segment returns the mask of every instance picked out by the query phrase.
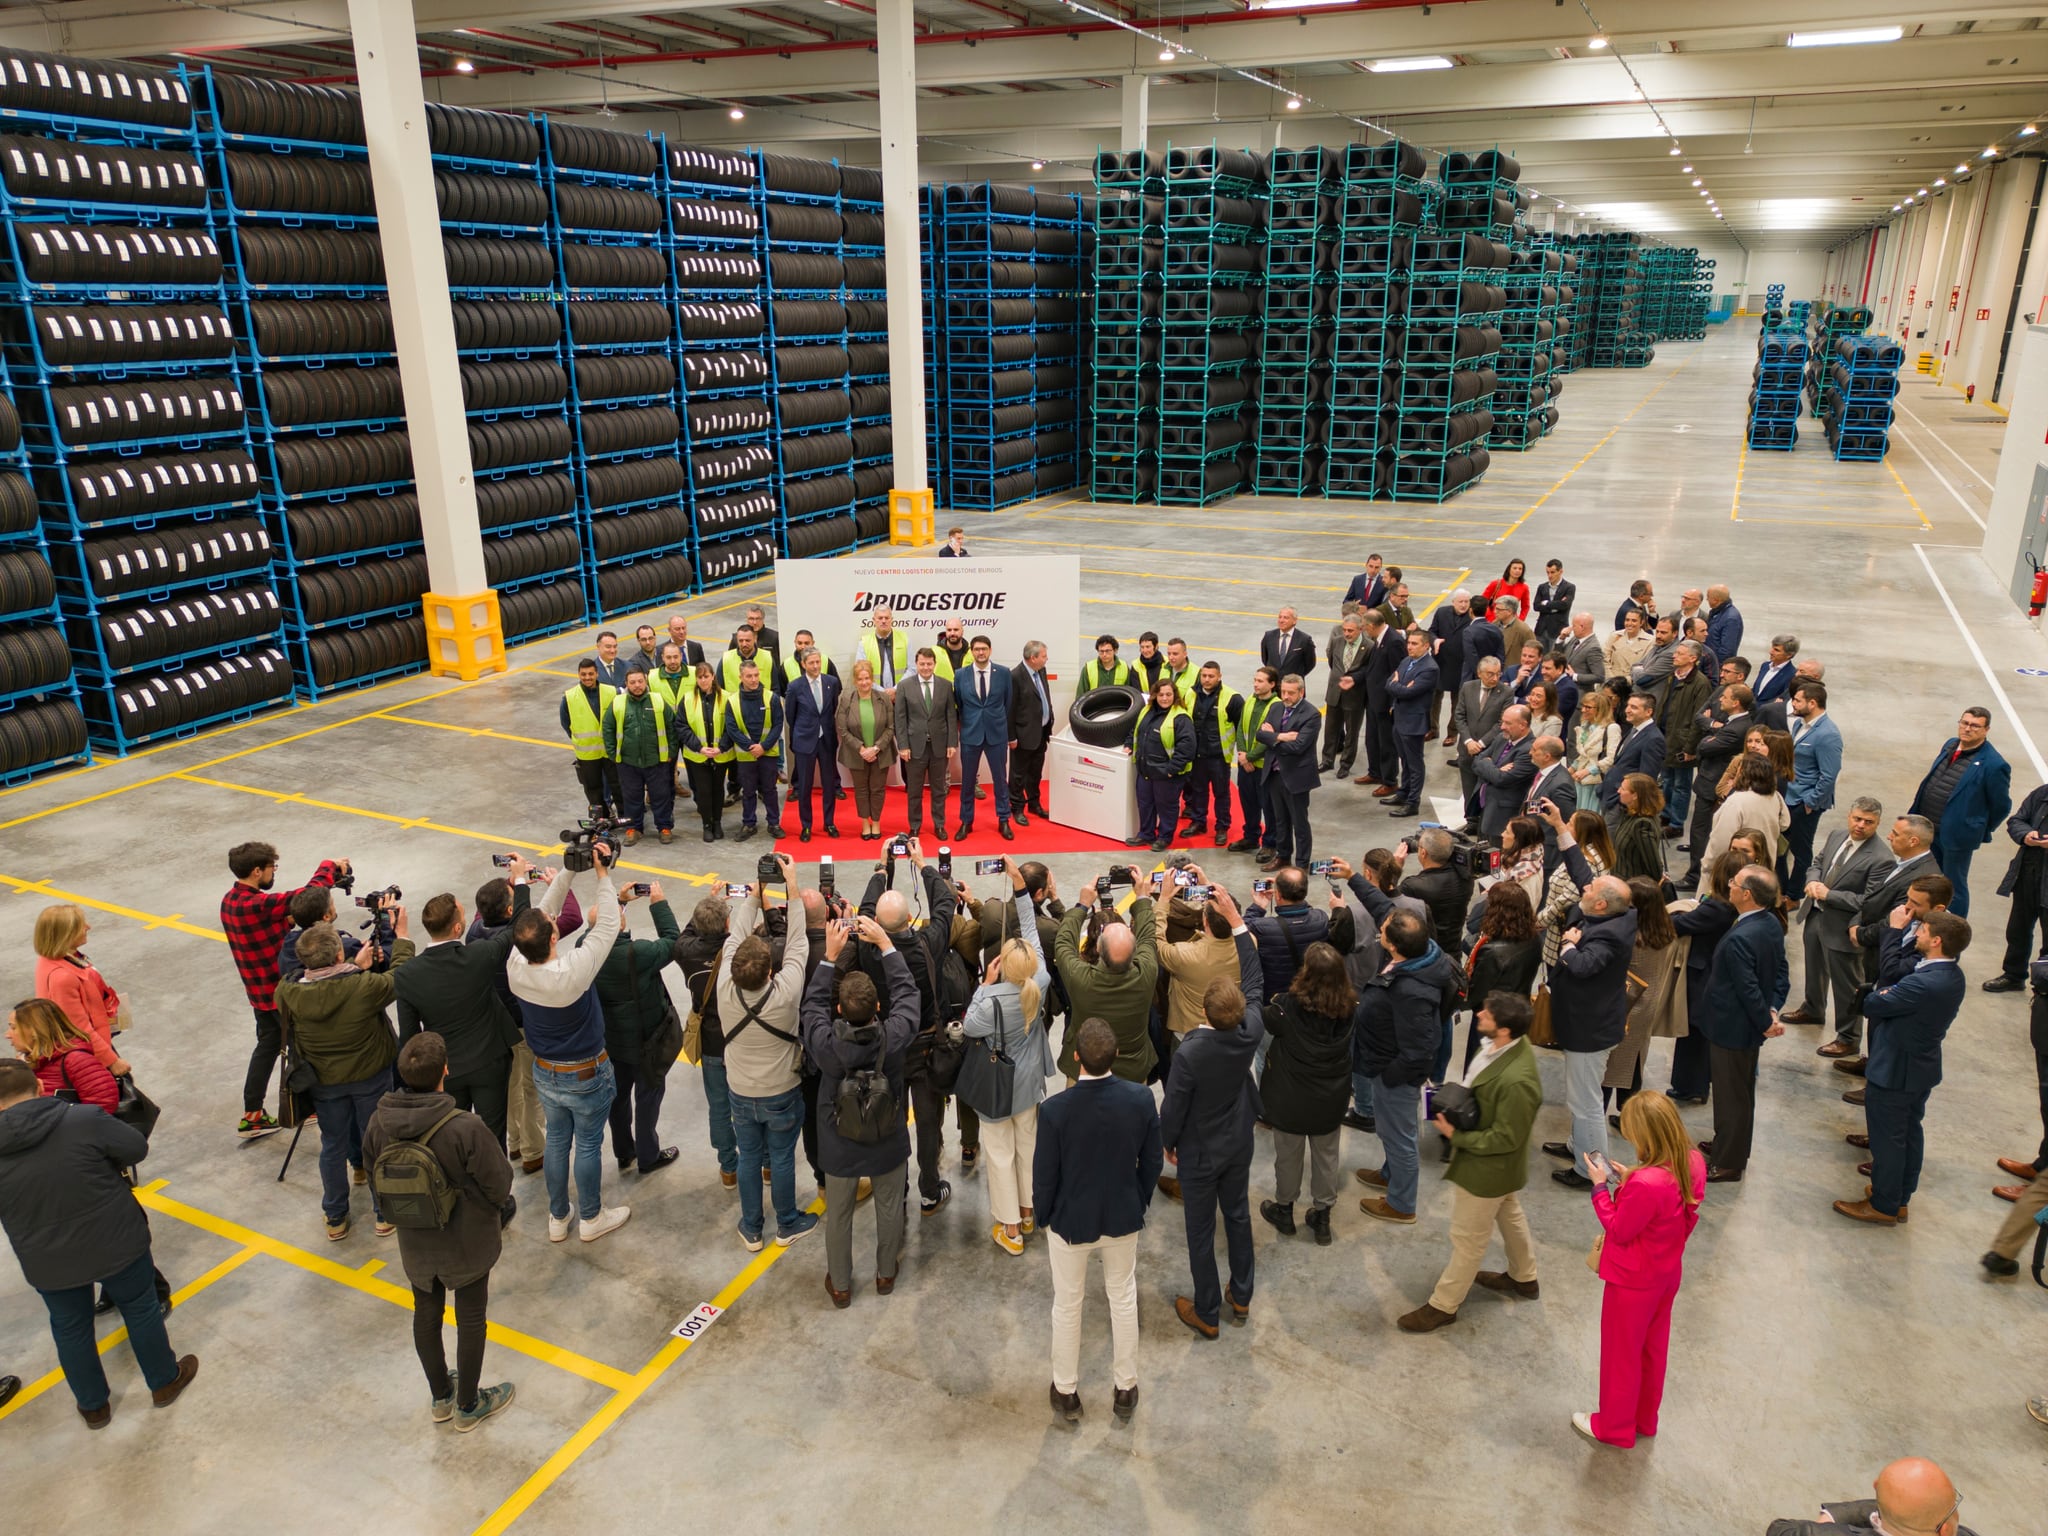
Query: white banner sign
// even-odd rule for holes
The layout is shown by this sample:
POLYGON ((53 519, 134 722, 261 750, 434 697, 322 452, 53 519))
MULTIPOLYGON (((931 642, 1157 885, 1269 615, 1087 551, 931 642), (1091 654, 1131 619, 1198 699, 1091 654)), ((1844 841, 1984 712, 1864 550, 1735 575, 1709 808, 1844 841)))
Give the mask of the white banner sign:
POLYGON ((966 636, 989 635, 995 662, 1009 668, 1020 662, 1027 640, 1046 644, 1057 728, 1063 724, 1082 660, 1078 556, 1052 557, 824 559, 777 560, 775 627, 788 648, 797 629, 808 629, 847 679, 860 642, 872 632, 876 610, 888 607, 897 630, 907 633, 911 649, 935 642, 950 618, 961 618, 966 636))

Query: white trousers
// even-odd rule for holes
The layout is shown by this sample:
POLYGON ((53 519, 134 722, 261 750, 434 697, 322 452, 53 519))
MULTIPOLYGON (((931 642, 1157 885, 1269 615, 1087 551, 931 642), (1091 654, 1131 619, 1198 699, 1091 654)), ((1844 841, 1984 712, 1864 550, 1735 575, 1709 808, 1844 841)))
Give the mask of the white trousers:
POLYGON ((1003 1121, 981 1121, 981 1157, 985 1164, 991 1213, 995 1220, 1010 1226, 1020 1224, 1021 1210, 1032 1205, 1032 1166, 1035 1150, 1039 1106, 1035 1105, 1003 1121))
POLYGON ((1138 1326, 1136 1267, 1138 1233, 1102 1238, 1083 1245, 1069 1245, 1055 1233, 1046 1232, 1054 1289, 1052 1316, 1052 1382, 1063 1395, 1077 1392, 1081 1325, 1089 1255, 1100 1252, 1111 1319, 1114 1385, 1120 1390, 1135 1387, 1138 1326))

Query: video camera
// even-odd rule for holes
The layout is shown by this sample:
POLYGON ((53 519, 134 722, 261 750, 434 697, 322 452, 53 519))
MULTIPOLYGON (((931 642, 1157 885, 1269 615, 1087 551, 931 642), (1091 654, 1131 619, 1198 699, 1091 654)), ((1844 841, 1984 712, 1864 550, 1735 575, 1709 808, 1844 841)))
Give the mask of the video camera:
POLYGON ((1099 877, 1094 884, 1098 897, 1106 897, 1114 887, 1133 887, 1137 884, 1135 868, 1128 866, 1113 866, 1108 873, 1099 877))
POLYGON ((620 843, 619 833, 624 824, 608 817, 600 817, 580 819, 576 830, 563 830, 560 834, 564 844, 563 865, 565 872, 572 874, 593 870, 596 866, 593 844, 603 841, 613 850, 615 860, 620 843))
MULTIPOLYGON (((374 929, 373 940, 380 951, 389 956, 396 939, 392 911, 402 899, 402 890, 395 885, 354 897, 355 907, 370 912, 370 919, 362 926, 366 929, 374 929)), ((351 874, 348 886, 340 888, 352 891, 353 878, 351 874)))

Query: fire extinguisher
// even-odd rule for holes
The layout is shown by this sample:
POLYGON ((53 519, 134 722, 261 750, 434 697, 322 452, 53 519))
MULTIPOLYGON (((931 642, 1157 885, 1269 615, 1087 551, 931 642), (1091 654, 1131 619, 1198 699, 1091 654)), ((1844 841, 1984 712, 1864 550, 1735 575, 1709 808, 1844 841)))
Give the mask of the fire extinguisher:
POLYGON ((2030 551, 2029 560, 2034 570, 2029 609, 2029 617, 2039 618, 2048 604, 2048 570, 2030 551))
POLYGON ((1966 404, 1974 403, 1974 394, 1975 388, 1974 384, 1968 384, 1965 389, 1965 394, 1966 404))

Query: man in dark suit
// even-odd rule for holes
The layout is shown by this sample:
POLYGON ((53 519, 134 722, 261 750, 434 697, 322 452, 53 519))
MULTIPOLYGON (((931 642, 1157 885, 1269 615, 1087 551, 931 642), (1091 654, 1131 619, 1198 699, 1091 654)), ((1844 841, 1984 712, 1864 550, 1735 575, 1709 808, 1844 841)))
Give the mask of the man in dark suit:
POLYGON ((1266 811, 1274 842, 1259 854, 1257 861, 1264 870, 1289 865, 1308 866, 1312 855, 1312 835, 1308 815, 1310 795, 1320 782, 1315 751, 1322 718, 1305 700, 1302 679, 1296 674, 1282 677, 1279 705, 1270 711, 1256 733, 1266 755, 1266 811))
POLYGON ((1418 816, 1425 777, 1424 753, 1431 730, 1430 706, 1438 687, 1439 670, 1431 653, 1430 636, 1418 629, 1406 633, 1405 654, 1384 686, 1392 712, 1392 724, 1400 770, 1400 784, 1387 810, 1395 817, 1418 816))
POLYGON ((1011 673, 991 663, 992 642, 987 635, 976 635, 970 643, 971 665, 954 673, 954 699, 959 718, 960 771, 958 837, 963 839, 971 833, 975 814, 975 789, 980 765, 986 761, 990 775, 990 795, 997 814, 999 835, 1005 840, 1014 840, 1009 818, 1010 796, 1007 777, 1011 705, 1011 673))
POLYGON ((1500 623, 1488 612, 1475 619, 1463 632, 1462 667, 1461 683, 1470 681, 1478 676, 1481 662, 1488 658, 1495 659, 1505 671, 1507 664, 1505 637, 1500 623))
POLYGON ((1860 946, 1849 937, 1849 930, 1869 883, 1887 872, 1894 859, 1875 832, 1881 821, 1881 805, 1868 797, 1856 800, 1849 809, 1846 827, 1831 834, 1814 865, 1799 905, 1804 961, 1804 993, 1801 1005, 1781 1014, 1781 1023, 1815 1025, 1826 1023, 1828 991, 1833 989, 1836 1029, 1844 1030, 1857 1011, 1856 995, 1869 976, 1860 946))
MULTIPOLYGON (((1751 680, 1752 690, 1759 704, 1786 697, 1798 679, 1795 659, 1801 646, 1798 636, 1787 633, 1774 636, 1770 643, 1767 662, 1755 672, 1751 680)), ((1724 665, 1728 660, 1740 658, 1722 658, 1724 665)))
POLYGON ((1457 745, 1455 760, 1460 772, 1461 792, 1468 810, 1477 803, 1478 779, 1472 768, 1472 754, 1465 749, 1467 740, 1485 741, 1497 731, 1502 712, 1513 701, 1511 691, 1502 679, 1499 658, 1489 656, 1480 666, 1476 675, 1459 686, 1454 696, 1450 728, 1457 745))
POLYGON ((791 797, 797 805, 800 824, 799 842, 811 841, 812 821, 811 788, 817 780, 826 836, 837 838, 834 809, 838 788, 836 712, 841 691, 840 679, 823 671, 823 655, 814 645, 806 645, 795 654, 801 671, 785 688, 785 732, 793 755, 791 797))
POLYGON ((958 756, 958 723, 953 703, 953 684, 936 675, 936 650, 925 645, 916 651, 914 673, 897 687, 894 702, 895 727, 908 804, 907 810, 910 835, 918 837, 923 819, 925 789, 929 786, 934 842, 946 841, 946 798, 951 766, 958 756))
POLYGON ((1471 756, 1473 772, 1479 781, 1478 805, 1466 807, 1468 830, 1476 825, 1476 835, 1497 840, 1511 819, 1522 814, 1536 769, 1531 759, 1530 714, 1525 705, 1509 705, 1503 712, 1497 733, 1485 741, 1467 739, 1463 745, 1471 756))
POLYGON ((1708 1182, 1740 1182, 1751 1151, 1758 1057, 1764 1040, 1784 1033, 1778 1014, 1789 992, 1783 931, 1776 915, 1780 889, 1773 873, 1755 865, 1745 867, 1732 882, 1730 900, 1738 915, 1716 949, 1703 998, 1700 1026, 1709 1043, 1715 1129, 1711 1144, 1701 1144, 1708 1157, 1708 1182))
POLYGON ((1613 764, 1601 780, 1599 795, 1601 809, 1611 823, 1619 819, 1618 788, 1629 773, 1643 773, 1655 780, 1660 780, 1665 759, 1665 739, 1653 719, 1654 701, 1647 693, 1631 693, 1624 711, 1625 721, 1629 729, 1616 753, 1613 764))
MULTIPOLYGON (((1863 1200, 1833 1202, 1837 1213, 1870 1224, 1894 1226, 1904 1219, 1917 1185, 1923 1158, 1923 1120, 1927 1099, 1942 1077, 1941 1043, 1959 1011, 1967 986, 1956 962, 1971 941, 1968 921, 1948 911, 1931 911, 1917 925, 1910 945, 1920 958, 1897 982, 1874 989, 1863 1003, 1871 1040, 1865 1090, 1870 1184, 1863 1200)), ((1903 909, 1891 916, 1883 945, 1888 949, 1904 948, 1907 923, 1903 909)))
MULTIPOLYGON (((1922 817, 1908 815, 1897 818, 1886 840, 1896 862, 1887 867, 1881 859, 1868 877, 1847 934, 1861 954, 1866 975, 1876 971, 1885 920, 1893 909, 1905 903, 1915 882, 1936 877, 1944 883, 1941 904, 1946 906, 1954 888, 1939 871, 1932 854, 1933 827, 1922 817)), ((1839 1059, 1836 1069, 1860 1077, 1865 1066, 1860 1054, 1864 1023, 1860 1013, 1852 1013, 1846 1020, 1838 1018, 1836 1038, 1818 1048, 1817 1055, 1839 1059)))
POLYGON ((1576 801, 1576 783, 1571 779, 1563 742, 1559 737, 1546 736, 1531 740, 1530 756, 1534 777, 1524 797, 1525 812, 1543 825, 1545 840, 1545 876, 1546 882, 1560 861, 1555 830, 1536 807, 1546 799, 1568 818, 1576 801))
POLYGON ((1958 916, 1966 916, 1969 904, 1968 881, 1971 861, 1977 848, 1988 841, 2011 813, 2011 767, 1988 741, 1989 709, 1973 707, 1962 711, 1956 734, 1944 744, 1917 790, 1909 811, 1927 818, 1936 828, 1933 849, 1936 861, 1955 886, 1953 909, 1958 916))
POLYGON ((1035 640, 1025 643, 1022 661, 1011 670, 1008 779, 1011 820, 1018 826, 1029 826, 1029 815, 1046 817, 1041 790, 1047 743, 1055 727, 1048 677, 1046 645, 1035 640))
POLYGON ((688 620, 678 613, 667 621, 669 640, 681 649, 684 667, 692 669, 707 659, 702 643, 690 639, 688 620))
MULTIPOLYGON (((786 692, 788 685, 802 675, 801 654, 804 649, 815 645, 813 633, 807 629, 797 630, 793 637, 791 655, 778 669, 774 687, 778 693, 786 692)), ((843 688, 843 677, 838 671, 835 661, 821 652, 821 671, 823 675, 840 680, 843 688)))
POLYGON ((1682 890, 1696 890, 1702 876, 1704 853, 1711 836, 1712 818, 1719 804, 1718 791, 1721 776, 1741 749, 1753 722, 1753 697, 1747 687, 1739 683, 1720 687, 1712 702, 1699 709, 1696 723, 1694 753, 1696 765, 1691 786, 1691 815, 1688 846, 1690 864, 1677 886, 1682 890))
POLYGON ((1220 1207, 1230 1260, 1229 1301, 1233 1324, 1242 1326, 1248 1314, 1254 1283, 1254 1255, 1248 1197, 1254 1124, 1261 1112, 1250 1068, 1264 1033, 1262 1014, 1263 982, 1258 950, 1230 894, 1217 886, 1210 902, 1231 928, 1238 958, 1239 984, 1213 981, 1203 998, 1203 1025, 1185 1035, 1168 1076, 1161 1117, 1161 1139, 1166 1156, 1179 1170, 1194 1297, 1176 1296, 1175 1313, 1193 1332, 1213 1341, 1218 1335, 1222 1303, 1214 1247, 1217 1214, 1220 1207))
POLYGON ((1361 610, 1378 606, 1385 601, 1390 588, 1382 573, 1382 558, 1376 553, 1368 555, 1363 572, 1353 577, 1342 600, 1345 605, 1356 603, 1361 610))
MULTIPOLYGON (((505 969, 512 942, 509 923, 493 937, 464 944, 464 912, 455 896, 444 892, 428 899, 421 914, 429 941, 412 962, 390 972, 396 992, 400 1044, 426 1030, 443 1036, 448 1053, 448 1079, 444 1088, 459 1109, 474 1110, 504 1148, 513 1050, 525 1042, 520 1025, 505 1003, 505 969)), ((534 867, 515 855, 510 871, 515 914, 527 906, 527 879, 534 867)))
POLYGON ((1382 610, 1369 610, 1362 615, 1364 622, 1363 638, 1369 650, 1363 668, 1365 707, 1361 729, 1365 739, 1367 765, 1363 780, 1380 786, 1373 792, 1378 799, 1398 797, 1399 768, 1391 702, 1385 686, 1407 654, 1405 633, 1386 622, 1382 610))
POLYGON ((1067 1090, 1041 1103, 1032 1175, 1037 1222, 1046 1232, 1054 1288, 1051 1398, 1053 1409, 1071 1424, 1082 1415, 1078 1384, 1080 1330, 1088 1257, 1100 1252, 1112 1326, 1114 1412, 1127 1420, 1136 1407, 1138 1322, 1136 1269, 1138 1235, 1163 1165, 1160 1121, 1149 1087, 1111 1074, 1119 1049, 1114 1031, 1099 1018, 1082 1023, 1075 1044, 1080 1076, 1067 1090))
POLYGON ((1293 673, 1305 678, 1312 673, 1316 664, 1316 650, 1312 637, 1298 628, 1296 611, 1289 606, 1278 610, 1275 629, 1267 631, 1261 641, 1260 658, 1263 664, 1275 667, 1284 676, 1293 673))
POLYGON ((1569 623, 1576 594, 1575 584, 1563 579, 1563 567, 1560 561, 1553 559, 1546 562, 1545 581, 1537 586, 1532 597, 1532 604, 1535 634, 1547 651, 1555 644, 1569 623))

